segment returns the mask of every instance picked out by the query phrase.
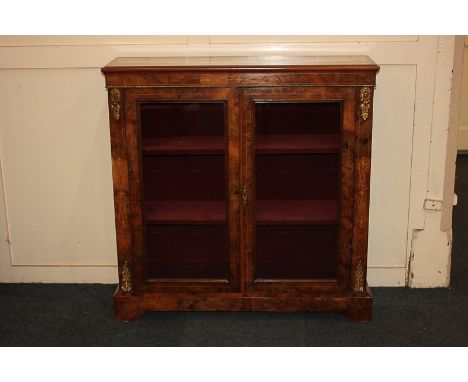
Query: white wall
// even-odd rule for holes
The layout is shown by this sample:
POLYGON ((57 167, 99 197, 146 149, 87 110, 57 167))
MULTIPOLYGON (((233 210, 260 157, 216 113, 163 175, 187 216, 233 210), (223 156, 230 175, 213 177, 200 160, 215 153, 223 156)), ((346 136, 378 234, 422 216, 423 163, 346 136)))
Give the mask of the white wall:
POLYGON ((404 286, 443 286, 448 284, 450 249, 446 239, 451 233, 451 222, 443 222, 443 216, 450 214, 453 189, 448 129, 450 122, 448 105, 457 103, 457 94, 445 89, 458 74, 452 74, 453 67, 462 64, 457 55, 461 39, 432 36, 253 36, 52 37, 0 36, 0 162, 1 166, 0 215, 0 282, 117 282, 111 163, 104 79, 99 69, 117 56, 232 55, 273 55, 367 54, 380 65, 375 96, 369 244, 369 281, 371 285, 404 286), (441 211, 425 210, 424 201, 428 197, 445 202, 441 211), (435 139, 439 148, 430 147, 435 139), (430 225, 425 221, 430 213, 430 225))
POLYGON ((468 36, 465 36, 464 62, 463 69, 462 95, 461 103, 460 120, 458 139, 458 150, 468 151, 468 36))

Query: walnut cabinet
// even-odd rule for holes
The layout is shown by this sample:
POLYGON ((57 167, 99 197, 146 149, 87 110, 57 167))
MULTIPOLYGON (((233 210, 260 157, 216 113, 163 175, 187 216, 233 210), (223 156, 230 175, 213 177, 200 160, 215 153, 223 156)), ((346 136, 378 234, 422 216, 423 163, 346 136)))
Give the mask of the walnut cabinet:
POLYGON ((368 217, 373 93, 378 66, 365 56, 314 57, 238 57, 118 58, 103 68, 108 91, 118 260, 119 285, 114 295, 115 318, 124 321, 137 319, 146 311, 313 311, 342 313, 351 321, 366 321, 371 318, 372 300, 366 281, 368 217))

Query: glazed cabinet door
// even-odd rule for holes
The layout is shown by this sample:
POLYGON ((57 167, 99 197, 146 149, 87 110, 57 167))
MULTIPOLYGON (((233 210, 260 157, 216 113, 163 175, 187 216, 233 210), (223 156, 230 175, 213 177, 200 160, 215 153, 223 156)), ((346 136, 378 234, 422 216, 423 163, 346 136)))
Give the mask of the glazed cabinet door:
POLYGON ((353 240, 353 178, 355 130, 355 89, 346 87, 243 88, 241 95, 241 107, 243 115, 243 140, 244 144, 242 174, 244 197, 243 201, 244 237, 243 247, 246 259, 244 263, 245 287, 249 293, 298 293, 303 292, 349 290, 353 240))
POLYGON ((125 90, 125 129, 129 170, 129 184, 133 247, 132 264, 137 291, 153 291, 182 292, 199 291, 214 292, 238 290, 240 275, 239 267, 240 233, 239 137, 238 120, 238 90, 215 88, 132 88, 125 90))

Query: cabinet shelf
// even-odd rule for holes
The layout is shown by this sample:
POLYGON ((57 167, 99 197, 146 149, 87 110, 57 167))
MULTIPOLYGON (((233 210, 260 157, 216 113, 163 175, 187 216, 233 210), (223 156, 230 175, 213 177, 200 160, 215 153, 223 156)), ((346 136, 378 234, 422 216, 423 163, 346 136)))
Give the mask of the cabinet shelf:
MULTIPOLYGON (((332 225, 337 223, 337 205, 336 201, 330 200, 287 200, 283 201, 256 201, 256 224, 261 225, 332 225)), ((148 224, 176 224, 221 225, 226 223, 225 203, 222 201, 149 201, 144 203, 145 222, 148 224)))
POLYGON ((155 155, 160 154, 162 155, 201 154, 223 155, 225 151, 225 141, 224 136, 180 136, 176 137, 144 137, 142 151, 144 155, 155 155))
MULTIPOLYGON (((256 138, 256 154, 299 153, 338 153, 340 148, 339 135, 335 134, 297 134, 293 135, 258 135, 256 138)), ((225 151, 225 140, 223 136, 182 136, 178 137, 144 137, 142 151, 144 155, 178 155, 187 154, 222 155, 225 151)))
POLYGON ((339 153, 340 141, 338 134, 297 134, 293 135, 256 135, 256 153, 259 154, 296 153, 339 153))
POLYGON ((337 202, 333 200, 283 200, 279 201, 256 201, 256 225, 332 225, 337 223, 337 202))
POLYGON ((149 201, 144 203, 145 222, 148 224, 197 224, 216 225, 225 224, 226 220, 225 201, 149 201))

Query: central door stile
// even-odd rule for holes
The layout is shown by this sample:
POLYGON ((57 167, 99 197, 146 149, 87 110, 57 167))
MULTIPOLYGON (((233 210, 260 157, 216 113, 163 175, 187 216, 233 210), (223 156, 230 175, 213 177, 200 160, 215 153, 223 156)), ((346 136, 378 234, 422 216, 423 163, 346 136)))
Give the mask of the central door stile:
POLYGON ((227 158, 226 162, 228 178, 227 185, 227 225, 229 241, 230 265, 230 279, 231 287, 235 290, 240 290, 242 269, 241 270, 242 246, 241 227, 242 213, 241 190, 242 186, 241 169, 242 156, 241 152, 242 142, 240 123, 239 101, 239 90, 234 88, 228 89, 226 116, 227 126, 226 125, 227 146, 227 158))

